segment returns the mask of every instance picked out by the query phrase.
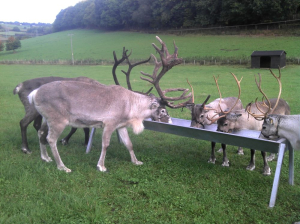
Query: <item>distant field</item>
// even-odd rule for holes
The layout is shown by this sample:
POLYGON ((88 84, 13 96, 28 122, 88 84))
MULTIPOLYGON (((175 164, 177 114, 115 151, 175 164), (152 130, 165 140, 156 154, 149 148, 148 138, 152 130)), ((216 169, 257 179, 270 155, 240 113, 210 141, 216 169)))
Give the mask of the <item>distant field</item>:
MULTIPOLYGON (((152 53, 156 53, 150 43, 160 44, 155 38, 156 34, 151 34, 128 32, 103 32, 96 30, 82 30, 78 29, 56 33, 39 37, 22 40, 22 48, 17 50, 17 53, 7 52, 0 52, 0 60, 71 60, 71 38, 67 34, 74 34, 72 39, 73 43, 74 59, 79 61, 82 60, 94 60, 113 61, 112 51, 116 51, 120 55, 123 47, 133 51, 131 58, 137 60, 147 58, 152 53)), ((162 39, 173 52, 172 43, 174 39, 179 49, 179 56, 189 61, 198 60, 229 60, 233 58, 237 60, 249 60, 252 52, 256 50, 285 50, 287 53, 287 58, 300 58, 300 37, 266 36, 222 36, 188 35, 183 36, 169 35, 159 35, 162 39)))

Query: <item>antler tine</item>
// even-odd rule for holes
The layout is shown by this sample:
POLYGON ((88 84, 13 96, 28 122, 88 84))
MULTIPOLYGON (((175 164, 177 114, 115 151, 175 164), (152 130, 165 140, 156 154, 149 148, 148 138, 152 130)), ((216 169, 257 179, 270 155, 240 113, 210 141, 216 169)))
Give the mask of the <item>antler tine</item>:
MULTIPOLYGON (((141 64, 146 63, 150 61, 151 57, 143 61, 138 62, 133 64, 130 63, 129 58, 132 53, 132 49, 129 54, 127 54, 128 50, 124 49, 126 48, 124 46, 123 49, 122 57, 119 61, 117 58, 116 53, 117 52, 113 51, 114 60, 115 62, 112 71, 113 77, 116 85, 120 85, 116 75, 116 70, 119 64, 120 65, 125 59, 129 67, 128 68, 127 72, 125 72, 124 70, 120 70, 125 74, 126 78, 127 86, 129 90, 133 91, 130 83, 130 74, 132 69, 136 66, 141 64)), ((148 94, 154 88, 152 87, 145 93, 143 93, 138 91, 134 91, 135 92, 142 94, 148 94)))
MULTIPOLYGON (((241 89, 240 84, 243 78, 243 76, 239 81, 237 78, 233 73, 231 73, 235 80, 237 84, 239 90, 239 94, 237 99, 235 103, 229 110, 225 111, 222 110, 221 105, 222 96, 221 93, 218 83, 218 81, 219 75, 217 79, 215 76, 213 76, 218 89, 219 95, 220 95, 219 106, 220 110, 224 115, 218 117, 218 118, 211 120, 213 119, 207 118, 212 122, 214 122, 219 119, 226 116, 228 114, 232 111, 240 99, 241 91, 241 89)), ((215 114, 214 116, 216 116, 215 114)))
POLYGON ((192 86, 188 80, 187 78, 187 81, 191 88, 192 92, 192 102, 194 105, 194 91, 192 86))
POLYGON ((219 88, 218 82, 219 76, 216 78, 214 75, 213 78, 214 78, 219 94, 220 98, 219 96, 219 104, 218 104, 221 111, 223 112, 221 106, 220 107, 222 97, 221 92, 219 88))
POLYGON ((131 51, 128 57, 127 55, 127 51, 129 50, 125 50, 125 47, 123 47, 123 50, 122 57, 119 61, 117 58, 116 53, 117 52, 113 51, 114 60, 115 62, 112 69, 112 74, 116 85, 120 85, 116 75, 116 69, 120 63, 121 64, 126 58, 127 56, 128 58, 131 54, 131 51))
MULTIPOLYGON (((262 120, 264 118, 264 114, 256 114, 251 112, 251 109, 248 109, 251 107, 252 103, 251 101, 245 108, 245 111, 247 111, 249 115, 250 115, 256 119, 257 120, 262 120)), ((258 109, 257 105, 256 105, 257 109, 262 113, 265 113, 259 109, 258 109)), ((257 97, 255 103, 255 105, 257 102, 257 97)))
MULTIPOLYGON (((267 105, 264 103, 265 106, 268 107, 267 112, 264 112, 259 106, 257 100, 259 98, 256 98, 255 102, 256 108, 263 114, 256 114, 251 112, 251 108, 252 102, 247 105, 245 109, 248 113, 248 114, 252 116, 257 120, 262 120, 266 115, 269 111, 271 106, 270 102, 266 95, 263 91, 261 87, 261 74, 259 73, 258 72, 259 80, 258 82, 255 74, 255 82, 259 90, 262 94, 263 96, 262 101, 265 97, 269 105, 267 105)), ((262 102, 264 102, 263 100, 262 102)))
POLYGON ((220 116, 214 119, 213 118, 219 114, 215 114, 212 118, 209 118, 207 114, 206 118, 212 123, 209 124, 213 124, 214 123, 221 118, 226 117, 226 114, 220 116))
POLYGON ((282 89, 281 76, 281 71, 279 66, 278 65, 279 75, 278 77, 273 73, 271 69, 270 70, 270 71, 273 76, 277 81, 279 85, 279 91, 276 103, 274 107, 272 109, 270 113, 272 114, 277 106, 280 98, 282 89))
POLYGON ((263 117, 265 117, 269 112, 271 108, 271 104, 268 97, 266 95, 263 91, 261 87, 261 75, 262 74, 258 73, 259 78, 259 82, 257 82, 257 79, 255 75, 255 81, 258 88, 261 93, 262 93, 263 97, 264 98, 266 99, 268 103, 267 108, 268 106, 268 110, 265 112, 263 112, 263 110, 259 108, 257 103, 256 102, 256 106, 259 111, 263 113, 263 117))
POLYGON ((150 61, 151 57, 150 57, 147 59, 143 61, 138 62, 133 64, 131 64, 129 60, 129 56, 126 55, 126 60, 128 64, 128 69, 126 73, 124 70, 120 70, 125 74, 126 78, 127 85, 129 90, 133 90, 132 89, 130 81, 130 74, 132 69, 136 66, 141 64, 146 63, 150 61))
POLYGON ((280 98, 282 88, 281 79, 281 72, 279 67, 279 75, 278 77, 273 73, 271 69, 270 70, 270 71, 274 78, 278 81, 279 87, 279 93, 274 107, 272 108, 271 109, 271 104, 268 98, 261 88, 261 74, 258 73, 259 77, 259 81, 258 83, 255 75, 255 81, 257 86, 259 90, 262 94, 263 95, 263 99, 265 98, 268 104, 267 106, 263 100, 263 102, 262 104, 267 107, 268 107, 268 110, 265 112, 259 107, 257 101, 256 104, 257 109, 263 114, 258 115, 251 113, 251 111, 246 108, 248 113, 256 119, 262 120, 263 119, 270 113, 272 114, 277 106, 280 98))
POLYGON ((178 49, 174 41, 174 45, 175 49, 174 54, 170 55, 165 43, 157 36, 156 37, 156 38, 160 43, 162 45, 161 49, 157 47, 153 42, 152 45, 159 54, 161 59, 159 63, 157 59, 153 54, 151 55, 154 61, 155 65, 152 75, 145 73, 141 71, 141 74, 150 78, 147 78, 141 77, 141 79, 151 83, 152 84, 153 84, 157 91, 159 95, 166 105, 167 106, 173 108, 178 108, 186 106, 189 102, 190 104, 193 99, 193 95, 194 94, 190 93, 187 95, 188 90, 190 89, 180 88, 161 90, 159 83, 160 79, 173 67, 181 63, 182 63, 183 59, 182 58, 178 58, 178 49), (173 92, 176 91, 182 91, 183 93, 178 97, 168 97, 164 95, 169 92, 173 92), (174 102, 169 102, 171 101, 186 100, 184 99, 188 99, 187 101, 182 103, 178 103, 177 105, 174 105, 174 102))

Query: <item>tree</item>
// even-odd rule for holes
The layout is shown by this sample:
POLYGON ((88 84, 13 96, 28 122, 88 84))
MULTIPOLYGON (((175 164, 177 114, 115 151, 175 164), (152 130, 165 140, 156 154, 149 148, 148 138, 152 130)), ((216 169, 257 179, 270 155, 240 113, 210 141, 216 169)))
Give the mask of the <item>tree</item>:
POLYGON ((15 54, 15 50, 21 47, 21 43, 19 39, 17 39, 12 36, 10 36, 7 41, 6 46, 6 51, 14 50, 13 51, 15 54))
POLYGON ((15 26, 17 27, 13 27, 12 31, 19 32, 21 31, 19 27, 15 26))
POLYGON ((0 39, 0 51, 3 51, 4 49, 4 45, 0 39))

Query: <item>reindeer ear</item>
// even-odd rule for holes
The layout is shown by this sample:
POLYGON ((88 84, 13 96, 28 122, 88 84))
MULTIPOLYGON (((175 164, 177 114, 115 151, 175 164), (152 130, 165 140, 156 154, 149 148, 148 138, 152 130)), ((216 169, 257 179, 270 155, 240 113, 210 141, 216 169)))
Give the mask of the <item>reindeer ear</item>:
POLYGON ((273 119, 271 118, 269 118, 269 121, 272 126, 274 123, 273 119))
POLYGON ((154 102, 152 102, 150 106, 151 111, 152 110, 156 110, 159 106, 159 103, 156 101, 154 102))
POLYGON ((193 111, 193 109, 195 106, 195 104, 193 103, 189 103, 191 104, 187 104, 186 107, 188 109, 191 111, 193 111))

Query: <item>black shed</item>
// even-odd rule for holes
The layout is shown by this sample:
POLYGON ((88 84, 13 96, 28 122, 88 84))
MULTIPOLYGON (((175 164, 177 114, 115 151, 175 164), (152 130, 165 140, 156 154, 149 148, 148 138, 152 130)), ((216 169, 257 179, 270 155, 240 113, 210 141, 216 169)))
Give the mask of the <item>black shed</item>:
POLYGON ((278 66, 281 68, 286 66, 286 52, 283 50, 278 50, 274 51, 254 51, 251 55, 251 68, 278 68, 278 66))

